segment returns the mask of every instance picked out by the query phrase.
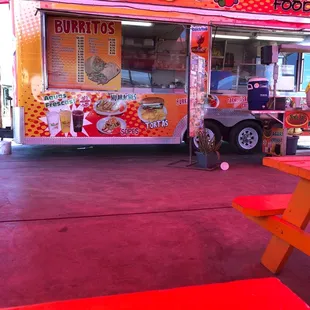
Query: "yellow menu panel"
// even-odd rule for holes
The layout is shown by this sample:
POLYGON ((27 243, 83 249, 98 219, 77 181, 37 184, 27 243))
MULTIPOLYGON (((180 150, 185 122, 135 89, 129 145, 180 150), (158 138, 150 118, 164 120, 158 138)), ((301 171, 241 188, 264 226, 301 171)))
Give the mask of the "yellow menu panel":
POLYGON ((52 16, 47 16, 47 42, 46 46, 47 60, 48 88, 90 90, 110 90, 115 91, 121 89, 121 23, 99 19, 79 18, 52 16))

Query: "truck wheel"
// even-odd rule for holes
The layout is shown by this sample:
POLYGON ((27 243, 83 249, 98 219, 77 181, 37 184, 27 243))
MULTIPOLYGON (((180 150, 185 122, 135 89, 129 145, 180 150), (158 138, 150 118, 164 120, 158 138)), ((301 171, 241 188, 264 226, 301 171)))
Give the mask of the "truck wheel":
MULTIPOLYGON (((206 131, 207 135, 211 138, 215 137, 215 140, 217 144, 221 139, 221 132, 219 127, 215 123, 208 121, 205 123, 206 131)), ((195 151, 199 151, 198 138, 197 136, 193 138, 193 150, 195 151)))
POLYGON ((230 133, 230 137, 229 141, 232 146, 234 146, 238 153, 244 154, 245 153, 253 153, 261 151, 262 135, 262 129, 258 123, 250 121, 245 121, 234 126, 230 133))

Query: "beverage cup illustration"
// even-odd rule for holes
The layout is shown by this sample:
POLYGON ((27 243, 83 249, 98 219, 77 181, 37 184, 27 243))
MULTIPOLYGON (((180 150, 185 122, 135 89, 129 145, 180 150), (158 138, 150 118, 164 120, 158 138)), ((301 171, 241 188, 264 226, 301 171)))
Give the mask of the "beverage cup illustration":
POLYGON ((73 124, 74 132, 82 132, 84 116, 84 112, 81 110, 75 110, 72 112, 73 124))
POLYGON ((68 133, 70 132, 71 118, 71 111, 69 110, 62 110, 60 111, 60 115, 61 131, 64 133, 68 133))
POLYGON ((52 111, 54 112, 50 112, 46 113, 47 120, 50 134, 51 136, 55 136, 59 131, 59 114, 60 113, 52 111))

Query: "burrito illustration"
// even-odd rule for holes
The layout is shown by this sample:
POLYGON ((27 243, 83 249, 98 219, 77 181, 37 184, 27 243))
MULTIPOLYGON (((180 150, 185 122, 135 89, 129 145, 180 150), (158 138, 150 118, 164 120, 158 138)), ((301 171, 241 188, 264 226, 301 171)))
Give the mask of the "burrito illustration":
POLYGON ((88 58, 85 62, 85 71, 87 75, 88 79, 98 84, 98 85, 102 85, 106 84, 120 73, 120 69, 116 64, 111 62, 109 63, 104 62, 99 56, 93 56, 88 58))

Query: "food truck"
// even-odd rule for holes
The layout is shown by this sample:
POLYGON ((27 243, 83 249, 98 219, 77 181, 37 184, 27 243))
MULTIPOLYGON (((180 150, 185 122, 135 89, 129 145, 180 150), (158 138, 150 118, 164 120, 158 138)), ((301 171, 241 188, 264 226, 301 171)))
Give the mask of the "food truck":
POLYGON ((281 109, 304 106, 305 88, 310 79, 310 53, 293 52, 281 54, 278 61, 279 69, 278 88, 273 90, 273 63, 269 66, 261 64, 261 46, 285 43, 307 44, 310 33, 310 1, 274 0, 270 1, 252 0, 189 0, 151 0, 147 3, 143 0, 102 1, 92 0, 29 1, 12 0, 10 3, 16 47, 14 66, 15 83, 13 88, 14 112, 13 128, 15 141, 24 144, 55 144, 59 145, 90 144, 178 144, 191 138, 193 145, 197 147, 195 136, 204 124, 210 135, 230 142, 241 152, 261 150, 263 122, 253 112, 248 110, 247 87, 249 79, 256 77, 269 79, 270 92, 277 98, 277 106, 285 103, 281 109))

